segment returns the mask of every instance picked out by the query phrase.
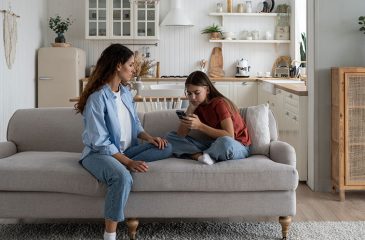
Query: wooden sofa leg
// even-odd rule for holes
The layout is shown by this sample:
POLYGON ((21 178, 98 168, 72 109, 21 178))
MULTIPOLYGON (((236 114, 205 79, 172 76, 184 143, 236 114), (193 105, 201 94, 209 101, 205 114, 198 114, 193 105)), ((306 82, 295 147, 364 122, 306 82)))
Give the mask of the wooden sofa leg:
POLYGON ((136 239, 136 235, 137 229, 139 223, 138 219, 134 218, 129 218, 131 219, 127 219, 126 223, 128 228, 128 235, 131 240, 135 240, 136 239))
POLYGON ((292 219, 291 216, 280 216, 279 219, 279 223, 281 224, 282 228, 282 239, 287 239, 287 236, 289 231, 289 227, 291 223, 292 219))

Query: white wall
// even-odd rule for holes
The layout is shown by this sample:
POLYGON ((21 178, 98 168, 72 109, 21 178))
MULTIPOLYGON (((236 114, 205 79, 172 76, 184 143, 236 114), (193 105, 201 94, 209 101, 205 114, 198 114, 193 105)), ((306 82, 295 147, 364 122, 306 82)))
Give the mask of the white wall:
POLYGON ((18 24, 18 39, 16 47, 16 55, 15 62, 11 69, 8 69, 5 58, 3 40, 3 26, 4 22, 3 13, 0 13, 0 141, 6 140, 6 131, 8 121, 16 109, 33 107, 35 106, 36 86, 36 52, 38 48, 44 44, 45 36, 43 36, 45 26, 46 10, 46 0, 34 0, 30 1, 20 0, 2 0, 0 3, 0 9, 8 9, 8 3, 11 2, 12 11, 19 15, 18 24))
POLYGON ((359 27, 357 19, 361 15, 365 15, 365 1, 361 0, 341 1, 343 0, 309 0, 311 4, 315 8, 308 8, 310 16, 313 16, 313 20, 308 26, 308 33, 314 34, 308 41, 310 50, 309 55, 310 63, 308 67, 315 71, 309 75, 309 91, 310 95, 309 110, 310 114, 309 118, 311 123, 309 136, 311 136, 308 142, 313 143, 312 155, 314 159, 315 179, 315 190, 320 191, 330 191, 331 187, 331 148, 330 144, 331 134, 331 86, 330 81, 331 77, 330 68, 340 66, 360 66, 365 67, 365 35, 359 31, 359 27))
MULTIPOLYGON (((191 72, 197 69, 197 64, 200 59, 209 59, 213 47, 222 45, 215 43, 209 43, 207 35, 200 34, 201 30, 212 23, 222 24, 222 19, 219 17, 208 16, 209 12, 215 12, 217 2, 223 2, 225 7, 226 1, 208 0, 182 0, 182 6, 190 17, 195 25, 194 27, 174 27, 162 26, 160 29, 160 38, 159 45, 150 47, 151 53, 151 57, 160 61, 161 69, 161 75, 187 75, 191 72)), ((87 54, 87 66, 94 65, 102 50, 108 46, 112 41, 106 40, 85 40, 84 34, 85 4, 85 0, 51 0, 49 3, 49 16, 59 13, 62 16, 66 17, 71 15, 76 21, 65 35, 68 42, 72 43, 73 46, 81 48, 85 50, 87 54)), ((224 67, 227 75, 232 76, 235 70, 235 61, 240 58, 244 57, 248 59, 251 66, 252 73, 271 71, 272 66, 277 56, 289 54, 289 45, 285 44, 278 45, 270 44, 224 44, 223 49, 224 67)), ((257 22, 263 20, 252 18, 237 18, 237 21, 249 21, 251 28, 245 30, 252 30, 256 28, 261 28, 265 29, 265 26, 260 26, 257 22)), ((160 0, 160 22, 165 17, 170 6, 168 0, 160 0)), ((55 35, 52 31, 48 29, 49 39, 48 45, 54 41, 55 35)), ((128 46, 133 50, 139 50, 142 46, 128 46)), ((254 11, 259 1, 260 0, 253 0, 254 11)), ((284 0, 277 0, 277 4, 281 2, 289 2, 284 0)), ((114 42, 126 43, 126 41, 113 41, 114 42)), ((242 28, 237 28, 236 31, 242 31, 242 28)), ((234 7, 239 2, 234 1, 234 7)), ((276 19, 272 19, 273 24, 276 19)), ((236 29, 229 29, 228 30, 233 31, 236 29)))

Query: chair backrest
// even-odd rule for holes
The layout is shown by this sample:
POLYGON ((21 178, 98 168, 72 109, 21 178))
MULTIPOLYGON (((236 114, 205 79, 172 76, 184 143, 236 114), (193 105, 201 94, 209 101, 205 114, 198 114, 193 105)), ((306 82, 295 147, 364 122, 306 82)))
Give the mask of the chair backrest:
POLYGON ((181 109, 183 106, 183 102, 181 98, 184 98, 184 89, 183 85, 177 84, 164 84, 158 85, 151 85, 149 89, 144 89, 140 91, 140 95, 141 95, 144 108, 144 111, 147 112, 159 110, 176 109, 181 109))

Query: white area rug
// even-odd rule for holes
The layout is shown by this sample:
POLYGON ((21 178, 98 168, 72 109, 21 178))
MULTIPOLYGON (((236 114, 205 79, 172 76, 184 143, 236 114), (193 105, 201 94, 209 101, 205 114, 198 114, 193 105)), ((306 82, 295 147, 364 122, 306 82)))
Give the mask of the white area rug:
MULTIPOLYGON (((248 223, 198 222, 170 222, 166 223, 141 223, 138 230, 137 240, 157 240, 161 239, 176 240, 214 240, 275 239, 281 239, 281 228, 279 223, 274 222, 248 223)), ((91 224, 0 224, 0 239, 5 240, 84 240, 102 239, 103 228, 103 224, 91 224)), ((359 221, 357 222, 303 222, 293 223, 291 226, 288 239, 293 240, 365 240, 365 221, 359 221)), ((121 223, 118 232, 118 239, 128 239, 125 225, 121 223)))

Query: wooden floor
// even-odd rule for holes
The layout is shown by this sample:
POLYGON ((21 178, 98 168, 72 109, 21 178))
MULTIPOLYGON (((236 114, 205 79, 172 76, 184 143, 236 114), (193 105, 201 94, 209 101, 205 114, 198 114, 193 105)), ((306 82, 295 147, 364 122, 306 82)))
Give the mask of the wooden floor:
POLYGON ((306 184, 302 183, 298 185, 297 194, 297 213, 293 220, 297 222, 302 221, 365 221, 365 191, 352 191, 346 192, 346 200, 340 203, 338 193, 333 193, 313 192, 306 184))
MULTIPOLYGON (((313 192, 305 183, 300 183, 297 189, 297 213, 293 220, 294 222, 309 221, 365 221, 365 191, 356 191, 346 192, 346 199, 344 202, 340 202, 337 193, 313 192)), ((278 221, 278 218, 268 217, 262 218, 228 219, 234 221, 278 221)), ((16 223, 19 221, 15 219, 0 219, 0 224, 5 223, 16 223)), ((50 222, 50 220, 34 220, 24 221, 27 222, 50 222)), ((54 221, 59 223, 59 219, 54 221)), ((165 219, 165 221, 170 221, 169 219, 165 219)), ((216 218, 211 220, 217 220, 216 218)))

